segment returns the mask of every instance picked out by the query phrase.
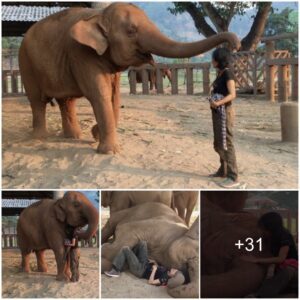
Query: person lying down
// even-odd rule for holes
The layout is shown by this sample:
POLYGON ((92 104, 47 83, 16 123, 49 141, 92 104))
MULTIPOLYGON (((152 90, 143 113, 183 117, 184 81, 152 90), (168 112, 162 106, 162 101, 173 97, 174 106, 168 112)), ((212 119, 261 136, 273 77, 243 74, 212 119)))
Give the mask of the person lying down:
POLYGON ((181 271, 174 268, 168 269, 163 266, 159 265, 153 260, 148 257, 148 253, 147 244, 145 241, 140 241, 132 250, 128 246, 124 246, 116 256, 113 261, 112 265, 113 265, 112 269, 104 273, 110 277, 119 277, 123 269, 125 264, 127 264, 130 272, 138 278, 147 279, 149 284, 159 286, 167 286, 170 288, 174 288, 183 284, 187 283, 188 279, 181 271))

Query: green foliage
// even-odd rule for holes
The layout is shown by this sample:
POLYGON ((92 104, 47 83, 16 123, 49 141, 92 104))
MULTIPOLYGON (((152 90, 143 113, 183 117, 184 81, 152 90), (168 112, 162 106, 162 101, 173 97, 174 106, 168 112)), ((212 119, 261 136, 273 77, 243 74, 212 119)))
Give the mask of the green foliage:
MULTIPOLYGON (((287 33, 291 32, 292 33, 298 31, 298 12, 290 8, 286 8, 278 13, 272 12, 269 17, 265 29, 265 36, 270 36, 287 33)), ((276 42, 276 49, 281 50, 288 50, 295 56, 297 56, 298 50, 298 44, 295 40, 287 39, 283 39, 276 42)))
POLYGON ((23 38, 21 37, 2 37, 2 49, 19 49, 21 43, 23 38))

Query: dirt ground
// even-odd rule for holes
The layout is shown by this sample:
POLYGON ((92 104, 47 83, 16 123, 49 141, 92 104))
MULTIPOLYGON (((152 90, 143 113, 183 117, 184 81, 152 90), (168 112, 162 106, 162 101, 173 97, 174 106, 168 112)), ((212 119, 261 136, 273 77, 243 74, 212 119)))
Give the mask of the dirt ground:
MULTIPOLYGON (((78 113, 84 137, 80 140, 67 139, 60 137, 61 127, 60 113, 58 107, 48 107, 47 114, 48 126, 51 136, 45 140, 31 140, 31 111, 27 99, 15 99, 3 100, 3 188, 158 188, 218 188, 217 181, 211 179, 207 176, 218 168, 218 157, 212 146, 212 126, 211 117, 206 98, 202 96, 142 95, 129 96, 128 93, 122 96, 122 104, 118 134, 121 151, 118 155, 100 155, 95 152, 97 146, 89 132, 95 121, 91 106, 84 98, 78 102, 78 113)), ((236 113, 235 142, 241 181, 247 183, 248 188, 259 188, 280 189, 297 188, 298 178, 298 149, 296 143, 281 143, 279 104, 246 98, 235 100, 236 113)))
MULTIPOLYGON (((21 259, 19 250, 2 250, 2 297, 5 298, 99 298, 99 248, 81 248, 80 267, 80 278, 78 282, 74 283, 68 283, 56 281, 55 277, 56 273, 56 265, 53 252, 49 250, 46 253, 46 259, 48 266, 48 273, 43 273, 33 272, 29 274, 19 272, 21 259)), ((31 255, 31 262, 32 270, 36 270, 36 264, 35 255, 31 255)))

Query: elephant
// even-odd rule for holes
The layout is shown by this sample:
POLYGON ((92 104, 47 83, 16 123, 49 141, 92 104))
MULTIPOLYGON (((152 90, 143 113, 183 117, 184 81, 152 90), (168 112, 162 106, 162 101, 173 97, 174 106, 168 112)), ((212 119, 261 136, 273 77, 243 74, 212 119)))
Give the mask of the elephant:
POLYGON ((189 225, 191 216, 194 208, 197 203, 199 196, 199 192, 197 191, 173 191, 173 198, 174 196, 173 203, 174 209, 176 209, 178 213, 178 214, 186 223, 188 227, 189 225))
POLYGON ((199 298, 199 216, 189 230, 186 225, 173 209, 161 203, 149 202, 116 212, 111 216, 105 225, 105 229, 115 234, 115 240, 111 243, 106 243, 102 245, 101 252, 102 257, 101 264, 102 272, 110 270, 112 266, 112 261, 121 248, 125 246, 132 248, 140 241, 146 241, 148 248, 150 257, 159 263, 169 268, 186 269, 190 278, 190 283, 174 288, 168 288, 168 294, 174 297, 195 298, 199 298))
MULTIPOLYGON (((99 216, 98 211, 86 197, 81 192, 68 192, 61 198, 57 200, 48 199, 44 199, 29 206, 22 211, 18 220, 17 229, 18 244, 21 251, 22 259, 22 263, 21 267, 24 272, 30 272, 29 260, 31 252, 35 252, 37 260, 38 272, 47 272, 47 267, 44 257, 44 251, 51 248, 54 252, 57 265, 57 280, 66 281, 70 280, 70 255, 66 254, 65 240, 69 238, 67 228, 74 228, 78 240, 83 239, 87 240, 96 234, 98 226, 99 216), (87 230, 79 230, 79 228, 88 225, 87 230)), ((79 252, 75 249, 71 256, 77 256, 77 261, 79 258, 79 252)), ((76 278, 76 274, 72 274, 72 278, 76 278)))
MULTIPOLYGON (((150 90, 153 90, 154 87, 157 90, 156 74, 157 70, 155 69, 146 69, 147 74, 149 83, 150 83, 150 90)), ((131 73, 134 72, 136 73, 136 81, 137 83, 141 83, 143 82, 142 77, 142 69, 137 69, 135 70, 129 70, 128 73, 128 77, 130 81, 130 79, 131 73)), ((171 79, 171 70, 168 68, 163 68, 158 70, 161 72, 162 79, 167 77, 170 83, 172 82, 171 79)))
MULTIPOLYGON (((170 207, 172 203, 172 191, 102 191, 101 196, 101 206, 110 208, 110 215, 116 212, 130 207, 148 202, 159 202, 164 204, 170 207)), ((101 233, 101 242, 104 243, 110 238, 111 234, 102 230, 101 233)))
POLYGON ((76 99, 84 96, 91 103, 97 123, 92 130, 97 131, 100 137, 97 152, 105 154, 113 154, 119 151, 116 130, 118 124, 120 103, 120 72, 131 66, 140 66, 147 63, 154 64, 152 54, 172 58, 191 57, 207 51, 227 41, 232 49, 239 49, 241 43, 235 34, 228 32, 219 33, 201 41, 189 43, 182 43, 171 40, 161 33, 141 9, 132 4, 122 3, 113 3, 102 10, 86 8, 70 8, 51 15, 34 24, 26 33, 19 50, 19 64, 22 81, 31 106, 33 118, 33 137, 40 139, 48 136, 46 125, 46 106, 53 98, 57 100, 61 112, 64 137, 75 138, 80 138, 81 132, 76 113, 76 99))
MULTIPOLYGON (((244 202, 246 192, 211 192, 201 192, 201 293, 201 297, 206 298, 242 298, 256 291, 266 277, 267 270, 267 266, 247 262, 241 259, 241 256, 250 255, 261 257, 266 257, 270 256, 270 239, 257 225, 257 218, 252 214, 241 210, 241 206, 244 202), (252 252, 247 252, 245 248, 238 248, 237 244, 240 241, 246 243, 246 238, 250 237, 256 242, 260 237, 262 240, 262 252, 256 244, 252 252), (234 207, 230 202, 230 199, 236 199, 234 207), (220 200, 220 205, 218 205, 217 196, 220 200), (222 200, 227 197, 227 203, 222 200), (236 200, 240 196, 240 201, 236 200)), ((252 247, 247 244, 248 250, 252 247)))

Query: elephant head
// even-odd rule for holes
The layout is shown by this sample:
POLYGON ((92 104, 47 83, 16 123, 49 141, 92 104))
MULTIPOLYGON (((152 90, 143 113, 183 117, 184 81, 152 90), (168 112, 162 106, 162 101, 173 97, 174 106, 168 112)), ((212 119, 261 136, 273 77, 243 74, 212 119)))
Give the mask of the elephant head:
POLYGON ((182 43, 176 42, 163 35, 155 25, 151 22, 143 11, 133 4, 119 3, 115 3, 110 5, 101 12, 95 10, 95 15, 86 19, 81 20, 74 24, 71 30, 71 37, 76 41, 92 48, 100 55, 106 55, 115 65, 125 69, 130 66, 138 66, 147 63, 153 64, 152 54, 165 57, 174 58, 182 58, 195 56, 205 52, 225 42, 229 43, 233 49, 239 49, 240 42, 235 34, 227 32, 217 34, 202 41, 190 43, 182 43))
POLYGON ((62 198, 57 200, 54 206, 54 209, 56 217, 60 222, 64 222, 74 227, 81 227, 88 224, 88 227, 86 231, 82 231, 78 233, 78 239, 88 239, 92 237, 96 233, 98 226, 99 218, 99 214, 97 210, 93 205, 82 193, 76 192, 67 192, 62 198))
POLYGON ((189 275, 190 279, 190 283, 170 289, 168 287, 168 292, 172 297, 179 298, 198 298, 199 296, 199 235, 199 216, 189 230, 180 238, 174 241, 169 248, 169 252, 170 258, 173 262, 172 265, 180 269, 187 268, 189 275))

